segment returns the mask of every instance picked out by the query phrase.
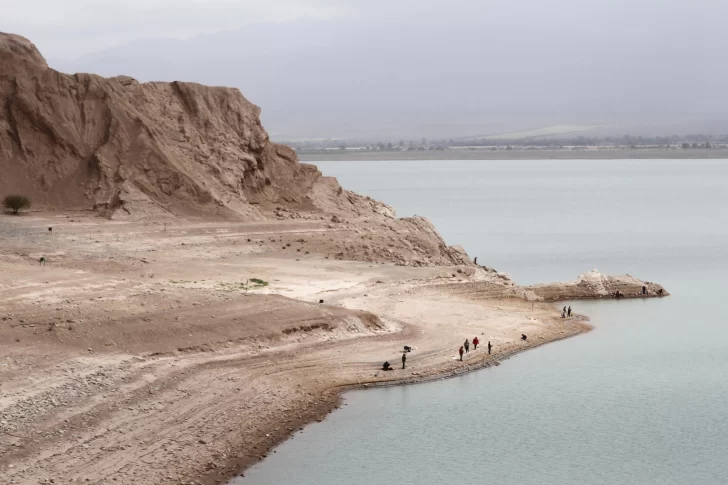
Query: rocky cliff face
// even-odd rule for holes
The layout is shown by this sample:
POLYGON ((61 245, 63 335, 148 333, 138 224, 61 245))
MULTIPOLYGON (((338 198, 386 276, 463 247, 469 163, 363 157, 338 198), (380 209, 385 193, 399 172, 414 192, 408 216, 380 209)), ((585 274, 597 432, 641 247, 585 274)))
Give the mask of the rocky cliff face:
POLYGON ((237 89, 204 86, 191 83, 140 83, 129 77, 104 78, 90 74, 65 75, 50 68, 33 44, 18 35, 0 34, 0 101, 0 169, 4 175, 1 188, 29 194, 37 205, 68 209, 94 209, 112 217, 129 216, 139 217, 169 213, 186 216, 215 214, 246 219, 262 218, 261 210, 278 205, 302 209, 352 209, 361 198, 351 198, 331 180, 314 190, 322 175, 313 165, 299 164, 292 149, 271 143, 259 120, 260 109, 245 99, 237 89))
POLYGON ((271 142, 259 119, 260 110, 235 89, 180 82, 164 83, 141 83, 129 77, 104 78, 93 74, 64 74, 51 69, 33 44, 23 37, 0 33, 0 195, 18 192, 31 197, 36 207, 65 210, 90 209, 110 218, 217 217, 241 220, 259 220, 272 217, 280 210, 314 213, 327 218, 365 219, 393 225, 417 244, 402 240, 400 256, 421 253, 421 260, 437 264, 468 263, 467 255, 447 247, 429 223, 395 220, 393 210, 384 204, 342 189, 334 178, 324 177, 315 166, 299 163, 294 150, 271 142))

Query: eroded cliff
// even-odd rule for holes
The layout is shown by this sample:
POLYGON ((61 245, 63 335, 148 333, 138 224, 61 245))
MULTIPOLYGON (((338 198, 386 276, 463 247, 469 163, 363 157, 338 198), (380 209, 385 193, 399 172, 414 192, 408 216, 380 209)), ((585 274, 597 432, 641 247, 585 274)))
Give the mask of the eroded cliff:
MULTIPOLYGON (((299 163, 294 150, 271 142, 259 119, 260 109, 249 101, 237 89, 180 82, 141 82, 126 76, 107 78, 91 74, 65 74, 51 69, 33 44, 21 36, 0 33, 0 173, 0 194, 21 193, 32 198, 35 207, 58 210, 91 209, 108 218, 155 219, 162 217, 212 217, 251 221, 280 216, 283 209, 288 216, 375 222, 402 234, 401 241, 389 244, 391 254, 383 252, 380 258, 397 262, 420 264, 470 264, 466 254, 448 247, 429 223, 421 219, 398 220, 389 206, 343 189, 334 178, 324 177, 314 165, 299 163)), ((349 251, 348 258, 371 260, 375 251, 349 251)))

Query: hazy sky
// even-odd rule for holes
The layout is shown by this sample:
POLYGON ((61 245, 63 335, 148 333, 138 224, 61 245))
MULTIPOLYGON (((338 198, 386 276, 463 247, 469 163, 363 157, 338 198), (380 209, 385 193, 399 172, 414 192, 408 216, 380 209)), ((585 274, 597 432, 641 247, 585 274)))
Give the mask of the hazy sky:
POLYGON ((48 58, 71 58, 142 38, 157 37, 187 38, 199 34, 218 32, 237 28, 255 22, 275 21, 280 22, 308 16, 322 18, 351 14, 345 2, 326 0, 136 0, 110 1, 59 0, 0 0, 0 31, 19 33, 32 39, 48 58))
POLYGON ((721 0, 133 0, 111 1, 59 0, 0 0, 0 31, 19 33, 31 38, 49 58, 71 58, 142 38, 157 37, 187 38, 197 35, 236 29, 251 23, 264 22, 280 22, 300 18, 392 18, 420 22, 427 21, 442 22, 455 19, 487 25, 500 24, 529 25, 558 28, 565 25, 587 29, 614 29, 615 33, 625 30, 642 31, 647 35, 654 31, 690 32, 720 26, 728 13, 728 2, 721 0))
POLYGON ((90 2, 79 0, 0 0, 0 30, 30 37, 54 68, 67 72, 92 72, 107 76, 126 74, 147 82, 180 80, 236 87, 263 109, 263 120, 270 132, 279 137, 394 137, 491 135, 558 125, 599 126, 618 133, 665 134, 699 132, 728 132, 728 65, 724 60, 728 37, 728 0, 153 0, 90 2))

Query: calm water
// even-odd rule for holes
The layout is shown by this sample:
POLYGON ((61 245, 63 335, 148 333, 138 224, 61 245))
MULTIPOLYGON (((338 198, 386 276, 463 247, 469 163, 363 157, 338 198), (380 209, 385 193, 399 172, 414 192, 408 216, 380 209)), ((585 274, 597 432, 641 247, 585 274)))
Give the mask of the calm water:
POLYGON ((589 334, 522 354, 495 369, 481 371, 459 378, 421 385, 353 392, 346 395, 347 406, 279 447, 276 453, 232 483, 239 485, 312 485, 497 483, 501 485, 728 484, 728 301, 725 277, 728 272, 728 161, 672 161, 351 162, 318 164, 325 174, 337 176, 343 186, 391 203, 401 216, 416 214, 430 217, 449 243, 459 243, 483 263, 511 273, 521 283, 570 278, 595 267, 609 273, 630 273, 665 284, 674 295, 661 300, 571 303, 577 310, 591 315, 597 329, 589 334))

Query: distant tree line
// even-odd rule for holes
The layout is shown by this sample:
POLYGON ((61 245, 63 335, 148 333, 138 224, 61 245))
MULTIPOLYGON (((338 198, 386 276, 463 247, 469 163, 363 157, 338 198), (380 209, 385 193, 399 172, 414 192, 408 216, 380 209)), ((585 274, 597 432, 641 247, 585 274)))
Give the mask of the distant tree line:
POLYGON ((302 141, 280 141, 299 151, 334 150, 411 151, 436 150, 445 150, 449 148, 468 147, 487 147, 493 149, 506 149, 534 147, 542 148, 585 147, 605 146, 610 147, 669 147, 687 149, 701 149, 712 148, 717 144, 728 144, 728 135, 714 135, 693 134, 689 135, 653 136, 634 136, 630 135, 595 137, 581 135, 577 136, 564 136, 534 137, 515 139, 472 138, 426 139, 368 140, 351 140, 333 139, 302 141))

